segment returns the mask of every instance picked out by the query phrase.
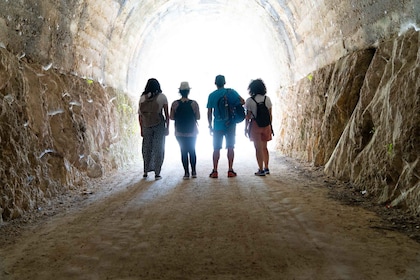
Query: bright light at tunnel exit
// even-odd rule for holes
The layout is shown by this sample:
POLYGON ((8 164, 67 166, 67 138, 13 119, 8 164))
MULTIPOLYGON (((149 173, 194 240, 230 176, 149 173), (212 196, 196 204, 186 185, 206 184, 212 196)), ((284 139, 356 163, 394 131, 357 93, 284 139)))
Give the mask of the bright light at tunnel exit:
MULTIPOLYGON (((246 100, 249 96, 247 88, 251 79, 262 78, 266 84, 269 95, 275 103, 276 90, 278 83, 276 75, 277 71, 270 44, 273 44, 269 33, 262 23, 250 20, 240 21, 234 18, 217 16, 213 18, 188 17, 169 23, 164 21, 151 38, 146 40, 141 52, 138 81, 139 93, 143 91, 146 80, 153 77, 158 79, 164 93, 168 99, 170 109, 172 102, 180 98, 178 91, 179 86, 182 81, 188 81, 192 89, 188 98, 198 101, 200 107, 201 119, 199 123, 199 135, 197 141, 197 153, 200 158, 211 159, 212 147, 212 138, 209 133, 206 108, 208 95, 215 89, 214 80, 216 75, 221 74, 226 75, 226 88, 234 88, 246 100)), ((250 158, 254 158, 255 151, 252 143, 244 135, 244 122, 237 126, 235 153, 248 153, 250 158)), ((174 135, 174 124, 171 120, 170 134, 166 141, 166 156, 173 158, 179 158, 179 148, 174 135)), ((269 144, 270 149, 274 146, 275 138, 269 144)))

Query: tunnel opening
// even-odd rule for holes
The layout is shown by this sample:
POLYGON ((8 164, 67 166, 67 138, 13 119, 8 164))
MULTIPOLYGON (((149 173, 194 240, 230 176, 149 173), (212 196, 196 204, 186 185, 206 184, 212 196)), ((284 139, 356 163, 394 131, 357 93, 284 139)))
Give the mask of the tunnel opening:
MULTIPOLYGON (((199 123, 200 132, 197 143, 197 151, 206 151, 212 146, 211 141, 207 128, 207 111, 206 107, 208 95, 215 89, 214 81, 215 75, 224 74, 227 82, 226 87, 235 88, 244 99, 249 97, 247 88, 251 80, 258 78, 263 79, 267 86, 268 94, 274 102, 280 83, 287 83, 289 74, 285 74, 285 70, 290 71, 287 67, 280 67, 281 62, 288 59, 283 48, 279 48, 278 40, 273 22, 265 7, 260 5, 253 1, 231 5, 214 1, 195 3, 181 4, 177 1, 173 1, 166 6, 161 7, 161 12, 157 13, 159 17, 151 21, 139 37, 127 77, 127 89, 137 102, 148 78, 156 78, 160 81, 162 88, 168 99, 170 106, 173 101, 179 98, 178 90, 179 84, 183 81, 188 81, 192 87, 190 98, 195 100, 199 103, 201 116, 199 123)), ((237 127, 237 148, 248 150, 250 144, 248 139, 243 136, 243 123, 237 127)), ((171 135, 167 139, 168 151, 178 152, 177 144, 173 134, 174 128, 171 122, 171 135)), ((270 141, 269 146, 273 150, 275 141, 270 141)))

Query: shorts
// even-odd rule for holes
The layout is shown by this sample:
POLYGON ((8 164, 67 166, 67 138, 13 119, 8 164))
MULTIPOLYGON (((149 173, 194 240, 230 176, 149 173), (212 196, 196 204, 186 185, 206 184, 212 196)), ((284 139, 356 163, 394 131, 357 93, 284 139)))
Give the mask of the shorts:
POLYGON ((271 126, 269 125, 265 127, 259 127, 255 121, 253 120, 250 125, 250 131, 249 136, 251 141, 253 141, 258 140, 267 142, 271 140, 272 140, 272 133, 271 126))
POLYGON ((219 150, 222 148, 223 138, 225 138, 226 143, 225 147, 228 149, 229 148, 234 148, 235 144, 236 128, 236 124, 228 127, 224 130, 217 130, 213 131, 213 146, 214 150, 219 150))

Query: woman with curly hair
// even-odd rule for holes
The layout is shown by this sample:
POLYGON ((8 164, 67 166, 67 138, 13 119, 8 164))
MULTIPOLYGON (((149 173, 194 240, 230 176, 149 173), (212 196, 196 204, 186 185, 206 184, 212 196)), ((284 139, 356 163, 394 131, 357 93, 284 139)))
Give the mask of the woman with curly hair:
POLYGON ((267 146, 268 141, 272 140, 272 128, 271 124, 272 118, 272 103, 270 98, 266 94, 267 91, 264 82, 260 79, 255 79, 249 85, 248 90, 251 97, 248 98, 245 103, 245 107, 247 111, 245 126, 245 134, 253 141, 256 152, 256 157, 258 165, 258 171, 254 174, 257 176, 265 176, 266 174, 270 174, 269 167, 269 154, 267 146))

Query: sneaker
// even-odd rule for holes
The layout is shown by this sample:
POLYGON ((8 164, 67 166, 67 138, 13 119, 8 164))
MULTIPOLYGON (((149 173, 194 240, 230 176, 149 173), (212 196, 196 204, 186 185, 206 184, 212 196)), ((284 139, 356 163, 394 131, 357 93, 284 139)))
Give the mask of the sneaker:
POLYGON ((158 175, 155 175, 155 180, 159 180, 162 179, 162 176, 158 175))
POLYGON ((236 177, 237 175, 237 173, 232 170, 229 170, 228 173, 228 177, 236 177))
POLYGON ((214 170, 210 173, 209 177, 212 178, 218 178, 218 172, 214 170))
POLYGON ((265 171, 259 169, 256 173, 255 171, 255 175, 258 176, 265 176, 266 175, 265 171))
POLYGON ((270 172, 268 168, 265 168, 264 170, 265 174, 270 174, 270 172))
POLYGON ((192 172, 192 176, 190 177, 194 178, 197 178, 197 176, 196 172, 192 172))
POLYGON ((185 180, 189 179, 189 174, 190 173, 186 172, 183 177, 184 181, 185 180))

